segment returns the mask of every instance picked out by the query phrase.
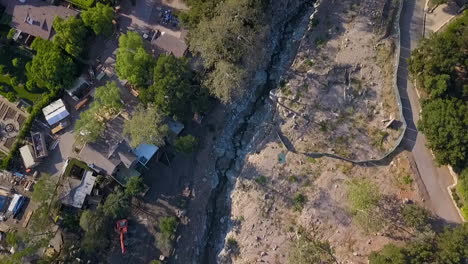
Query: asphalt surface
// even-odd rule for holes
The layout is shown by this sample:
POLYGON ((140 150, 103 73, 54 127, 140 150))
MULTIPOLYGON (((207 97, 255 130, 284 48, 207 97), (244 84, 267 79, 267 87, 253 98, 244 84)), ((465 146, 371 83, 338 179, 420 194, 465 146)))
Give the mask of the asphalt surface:
POLYGON ((453 179, 446 166, 441 167, 437 167, 430 151, 426 146, 426 140, 425 136, 417 131, 416 124, 419 119, 420 107, 419 99, 411 82, 408 78, 407 61, 410 55, 411 50, 417 47, 418 42, 422 38, 423 28, 425 0, 405 0, 400 20, 401 38, 401 44, 400 65, 397 73, 398 79, 397 83, 402 100, 403 113, 407 124, 407 130, 404 138, 403 145, 412 152, 423 182, 427 190, 429 197, 428 203, 434 213, 449 223, 459 223, 462 221, 454 205, 448 192, 447 187, 453 184, 453 179))

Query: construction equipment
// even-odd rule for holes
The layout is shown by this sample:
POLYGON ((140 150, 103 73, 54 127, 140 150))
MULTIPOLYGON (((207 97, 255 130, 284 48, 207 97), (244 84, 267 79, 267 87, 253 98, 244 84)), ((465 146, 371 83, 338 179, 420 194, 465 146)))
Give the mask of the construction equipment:
POLYGON ((120 234, 120 242, 122 254, 126 254, 126 250, 124 242, 124 234, 127 233, 128 229, 128 221, 127 219, 123 219, 116 222, 116 229, 120 234))

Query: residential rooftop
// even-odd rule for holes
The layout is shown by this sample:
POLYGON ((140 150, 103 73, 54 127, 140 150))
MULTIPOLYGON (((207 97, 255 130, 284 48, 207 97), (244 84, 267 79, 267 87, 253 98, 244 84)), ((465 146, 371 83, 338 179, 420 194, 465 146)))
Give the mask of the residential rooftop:
POLYGON ((77 16, 78 11, 62 6, 57 6, 49 4, 47 2, 39 0, 28 0, 23 3, 17 0, 0 0, 0 5, 5 6, 5 12, 13 17, 9 25, 19 31, 20 31, 36 37, 48 40, 53 37, 53 31, 52 26, 54 18, 57 17, 65 18, 77 16))

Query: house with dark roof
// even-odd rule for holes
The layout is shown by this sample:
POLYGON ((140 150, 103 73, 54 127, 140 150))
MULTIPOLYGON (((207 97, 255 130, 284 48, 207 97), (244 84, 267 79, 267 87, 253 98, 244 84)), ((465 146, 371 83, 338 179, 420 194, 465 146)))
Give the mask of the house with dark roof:
POLYGON ((125 118, 121 115, 117 115, 116 117, 106 123, 106 128, 99 140, 95 142, 87 143, 81 150, 78 155, 79 159, 88 164, 89 167, 101 174, 108 175, 114 178, 119 183, 123 185, 126 183, 127 179, 133 176, 140 176, 140 172, 136 168, 138 163, 144 165, 156 153, 158 148, 151 144, 152 149, 156 148, 156 151, 149 152, 147 151, 143 151, 141 146, 135 149, 131 148, 127 140, 123 135, 123 129, 125 118), (145 159, 141 158, 143 154, 145 159))
POLYGON ((11 0, 0 0, 0 5, 5 6, 5 13, 11 16, 10 26, 17 31, 13 39, 29 44, 30 44, 35 37, 39 37, 43 39, 49 40, 53 37, 54 33, 52 26, 54 18, 57 17, 66 18, 76 16, 78 15, 78 11, 62 6, 51 5, 44 1, 40 0, 29 0, 25 1, 11 0))
POLYGON ((161 32, 161 35, 155 39, 151 42, 153 46, 154 47, 155 47, 158 54, 171 54, 178 58, 186 55, 188 48, 188 47, 184 40, 175 36, 172 35, 165 32, 161 32))

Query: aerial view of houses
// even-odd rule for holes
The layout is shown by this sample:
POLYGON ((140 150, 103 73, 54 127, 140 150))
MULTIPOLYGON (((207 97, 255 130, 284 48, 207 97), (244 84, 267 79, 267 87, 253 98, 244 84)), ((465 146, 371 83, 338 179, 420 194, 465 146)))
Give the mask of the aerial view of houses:
POLYGON ((276 0, 0 0, 0 263, 133 263, 137 264, 188 263, 372 263, 468 263, 468 225, 463 223, 468 217, 468 96, 467 83, 468 3, 463 0, 348 0, 338 1, 276 0))

